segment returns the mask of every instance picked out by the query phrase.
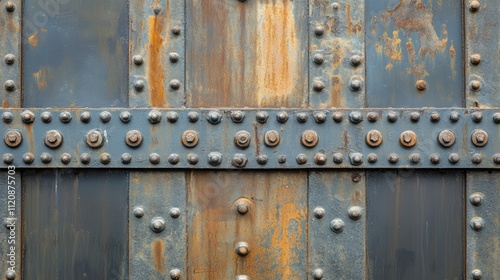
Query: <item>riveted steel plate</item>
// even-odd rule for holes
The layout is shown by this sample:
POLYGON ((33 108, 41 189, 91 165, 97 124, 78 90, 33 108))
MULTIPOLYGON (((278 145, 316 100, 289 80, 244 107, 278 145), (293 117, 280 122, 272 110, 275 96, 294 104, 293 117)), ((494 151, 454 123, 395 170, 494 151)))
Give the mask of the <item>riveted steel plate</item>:
POLYGON ((21 35, 21 28, 22 0, 14 0, 7 3, 4 0, 0 5, 0 90, 2 101, 1 107, 21 107, 21 35))

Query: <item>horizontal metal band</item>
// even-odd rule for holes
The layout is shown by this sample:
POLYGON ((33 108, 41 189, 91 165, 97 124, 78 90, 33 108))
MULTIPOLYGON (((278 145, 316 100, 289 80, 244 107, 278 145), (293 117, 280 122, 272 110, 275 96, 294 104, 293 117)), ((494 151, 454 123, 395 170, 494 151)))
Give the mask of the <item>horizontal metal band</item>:
POLYGON ((122 168, 259 169, 310 168, 500 168, 500 110, 434 109, 386 109, 302 110, 298 109, 278 110, 237 109, 201 110, 180 109, 175 110, 125 109, 6 109, 2 111, 4 142, 0 149, 3 159, 3 165, 13 164, 19 167, 122 168))

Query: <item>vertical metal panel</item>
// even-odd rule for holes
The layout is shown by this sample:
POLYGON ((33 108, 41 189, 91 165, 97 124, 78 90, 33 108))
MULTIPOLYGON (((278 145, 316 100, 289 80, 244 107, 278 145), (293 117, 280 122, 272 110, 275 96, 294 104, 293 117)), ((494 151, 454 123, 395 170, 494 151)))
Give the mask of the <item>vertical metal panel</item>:
POLYGON ((132 172, 130 176, 129 229, 130 259, 130 279, 166 279, 172 269, 179 269, 182 275, 181 279, 185 279, 186 265, 186 223, 187 219, 185 177, 184 173, 178 172, 132 172), (161 233, 156 233, 150 228, 152 220, 157 217, 161 217, 165 222, 165 228, 161 233), (144 210, 144 216, 140 217, 135 216, 135 211, 139 211, 139 208, 144 210), (176 218, 171 216, 171 211, 180 210, 180 215, 176 218))
POLYGON ((187 14, 186 27, 187 52, 186 56, 187 96, 186 105, 192 107, 226 106, 273 107, 305 107, 307 100, 307 81, 308 63, 307 54, 308 44, 307 15, 308 5, 306 0, 291 1, 287 0, 267 1, 269 0, 235 1, 208 0, 204 1, 187 0, 186 5, 187 14))
POLYGON ((371 172, 367 174, 368 182, 366 198, 367 204, 367 233, 368 273, 369 279, 463 279, 464 271, 464 198, 464 177, 462 173, 440 173, 432 171, 421 171, 409 170, 396 172, 371 172))
POLYGON ((103 1, 97 0, 50 1, 25 0, 24 4, 23 25, 23 83, 24 107, 84 107, 89 106, 98 107, 122 107, 128 104, 127 96, 128 64, 128 0, 103 1))
POLYGON ((309 272, 308 279, 316 279, 313 274, 322 272, 325 279, 366 279, 365 242, 365 200, 366 196, 365 189, 365 173, 347 172, 311 172, 309 178, 309 240, 308 244, 309 250, 309 272), (336 233, 331 228, 331 222, 338 219, 345 223, 341 232, 336 233), (357 221, 349 217, 349 210, 361 210, 361 216, 357 221), (324 217, 319 216, 324 209, 324 217))
POLYGON ((23 271, 25 279, 126 279, 128 271, 127 209, 128 205, 127 183, 128 179, 127 173, 120 171, 95 171, 52 170, 48 171, 24 171, 23 176, 23 246, 24 250, 23 271))
POLYGON ((8 11, 5 2, 1 3, 0 14, 0 51, 0 88, 3 108, 14 107, 21 107, 21 26, 22 0, 9 1, 14 5, 14 11, 8 11), (14 87, 8 89, 9 85, 14 87))
POLYGON ((188 231, 188 272, 187 279, 235 279, 235 275, 247 275, 251 279, 306 279, 307 238, 307 178, 305 172, 192 172, 189 178, 188 187, 188 209, 189 214, 188 231), (238 242, 248 242, 250 253, 244 257, 238 256, 235 251, 238 242), (238 213, 237 206, 242 201, 249 205, 248 213, 244 215, 238 213))
POLYGON ((368 107, 384 107, 389 104, 393 107, 425 107, 456 106, 461 107, 463 103, 462 91, 463 87, 462 40, 462 1, 450 0, 423 0, 419 1, 411 0, 389 0, 387 1, 366 1, 366 20, 367 94, 367 101, 368 107), (419 91, 416 86, 419 80, 426 82, 426 89, 419 91))
POLYGON ((470 0, 466 0, 464 9, 465 21, 465 63, 467 107, 478 107, 483 108, 496 107, 500 107, 500 99, 498 93, 500 90, 500 85, 498 78, 500 75, 500 69, 498 65, 500 57, 500 33, 499 29, 500 23, 498 1, 486 0, 474 1, 470 0), (472 84, 477 82, 480 82, 480 88, 476 89, 472 88, 472 84), (479 62, 477 59, 479 55, 479 62))
POLYGON ((364 1, 360 0, 348 1, 340 1, 328 0, 324 1, 314 0, 310 2, 309 40, 310 44, 309 100, 310 105, 317 108, 329 108, 333 107, 344 108, 350 108, 365 107, 365 95, 364 76, 365 72, 364 53, 364 37, 365 33, 364 12, 364 1), (361 89, 351 88, 351 82, 360 81, 361 89), (324 87, 323 91, 317 86, 324 87), (321 59, 325 61, 320 63, 321 59))
POLYGON ((184 26, 185 1, 171 0, 144 0, 142 1, 131 1, 130 8, 130 69, 130 85, 129 98, 131 107, 180 107, 184 105, 184 84, 185 38, 186 34, 184 26), (144 82, 144 89, 140 90, 135 87, 139 82, 144 82), (180 88, 175 88, 177 81, 180 88), (142 59, 142 63, 136 63, 142 59))
POLYGON ((482 279, 500 279, 500 234, 500 174, 498 171, 486 172, 467 172, 467 187, 465 201, 466 199, 467 214, 465 224, 467 235, 467 279, 480 279, 478 278, 473 278, 473 275, 482 275, 482 279), (472 223, 478 218, 483 220, 483 228, 477 231, 472 228, 472 223), (478 204, 477 196, 481 197, 478 204))

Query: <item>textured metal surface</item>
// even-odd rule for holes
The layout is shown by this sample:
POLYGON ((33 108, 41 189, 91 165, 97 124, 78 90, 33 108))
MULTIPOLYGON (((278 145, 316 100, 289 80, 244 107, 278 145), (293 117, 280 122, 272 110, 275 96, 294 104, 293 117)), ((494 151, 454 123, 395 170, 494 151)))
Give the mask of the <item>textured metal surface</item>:
POLYGON ((472 111, 461 109, 443 109, 341 110, 325 110, 325 123, 315 122, 315 110, 266 110, 268 118, 266 123, 260 123, 261 118, 260 111, 253 110, 239 111, 245 116, 241 122, 233 122, 234 110, 129 110, 131 117, 128 123, 119 119, 124 110, 108 109, 105 114, 100 110, 47 110, 33 109, 34 123, 24 124, 20 115, 30 115, 22 110, 11 110, 15 119, 4 127, 3 134, 10 130, 19 131, 24 139, 16 149, 3 144, 0 154, 13 154, 14 163, 20 167, 120 167, 135 168, 139 167, 158 168, 248 168, 252 169, 287 168, 434 168, 499 168, 500 143, 498 139, 500 125, 493 121, 495 110, 472 111), (105 139, 101 148, 90 148, 85 139, 88 132, 95 130, 105 139), (128 147, 125 140, 127 133, 134 130, 140 131, 143 140, 138 147, 128 147), (439 142, 439 135, 446 130, 452 130, 457 142, 449 148, 439 142), (280 139, 276 146, 265 145, 267 132, 274 130, 279 133, 280 139), (377 130, 384 139, 378 147, 369 142, 373 140, 372 133, 377 130), (53 118, 50 123, 44 123, 41 116, 43 112, 49 112, 53 118), (193 147, 187 147, 182 138, 199 142, 193 147), (213 153, 220 153, 220 162, 208 160, 213 153), (81 122, 82 112, 89 112, 89 122, 81 122), (45 163, 41 157, 45 153, 53 159, 45 163), (482 129, 486 134, 480 140, 476 139, 482 129), (251 141, 246 149, 239 141, 251 141), (199 120, 195 122, 188 117, 197 114, 199 120), (131 161, 123 161, 124 154, 130 155, 131 161), (322 163, 317 158, 324 155, 327 159, 322 163), (450 120, 455 113, 459 116, 455 121, 450 120), (241 136, 245 130, 251 138, 241 136), (90 159, 87 164, 83 158, 88 155, 90 159), (175 163, 172 159, 175 155, 179 158, 175 163), (62 113, 65 123, 59 120, 62 113), (29 156, 33 159, 27 161, 25 156, 29 156), (415 112, 420 120, 415 121, 415 112), (368 120, 375 116, 377 121, 368 120))
POLYGON ((29 171, 25 170, 23 174, 23 275, 25 279, 128 279, 128 244, 127 223, 128 195, 127 188, 128 178, 127 173, 120 171, 98 170, 86 171, 62 170, 37 170, 29 171))
POLYGON ((467 185, 465 199, 467 214, 464 222, 467 235, 467 268, 466 279, 500 279, 500 268, 498 265, 500 262, 500 172, 467 172, 467 185), (472 222, 479 218, 483 220, 483 227, 478 230, 472 229, 472 222), (474 200, 475 195, 480 196, 481 200, 474 200), (482 275, 482 278, 477 278, 477 275, 482 275))
POLYGON ((12 107, 21 107, 21 70, 21 27, 22 0, 15 0, 13 1, 8 1, 14 6, 14 11, 8 11, 6 6, 7 4, 4 0, 0 5, 0 88, 3 108, 12 107))
POLYGON ((180 279, 186 279, 186 252, 187 248, 186 231, 186 224, 187 218, 185 177, 184 173, 158 172, 134 172, 130 173, 129 224, 130 275, 130 279, 167 279, 172 271, 178 269, 182 275, 180 279), (151 221, 157 217, 165 220, 165 229, 157 234, 150 227, 151 221))
POLYGON ((497 1, 481 0, 483 1, 467 0, 464 1, 465 37, 465 83, 466 107, 472 107, 487 108, 500 106, 500 99, 498 93, 500 90, 500 84, 498 80, 500 73, 499 67, 500 55, 500 19, 498 16, 500 9, 497 1), (479 82, 479 89, 473 87, 473 84, 479 82))
POLYGON ((308 279, 319 279, 315 276, 321 271, 324 275, 323 279, 366 279, 365 246, 366 196, 365 187, 365 174, 356 172, 311 172, 309 176, 309 213, 308 217, 309 221, 308 234, 309 257, 308 279), (345 225, 337 233, 332 230, 331 225, 334 220, 339 220, 345 225), (360 210, 359 215, 353 215, 352 210, 360 210))
POLYGON ((147 0, 145 1, 130 1, 130 50, 131 56, 129 61, 130 73, 130 82, 129 98, 131 107, 181 107, 184 103, 184 90, 185 40, 186 34, 184 26, 185 1, 167 0, 147 0), (143 89, 137 88, 141 81, 144 85, 143 89))
POLYGON ((87 106, 100 107, 122 107, 128 104, 127 92, 128 62, 128 0, 103 1, 97 0, 47 1, 27 0, 24 2, 23 25, 23 103, 25 107, 83 107, 87 106))
POLYGON ((463 103, 462 22, 462 1, 448 0, 435 1, 431 0, 390 0, 386 1, 366 1, 366 57, 367 101, 368 107, 384 107, 389 102, 394 107, 456 106, 461 107, 463 103))
POLYGON ((309 2, 309 40, 310 44, 309 54, 310 58, 309 69, 309 105, 315 108, 352 108, 365 107, 365 88, 364 36, 365 32, 364 13, 364 1, 359 0, 339 2, 331 0, 314 0, 309 2))
POLYGON ((204 172, 194 171, 188 174, 188 276, 184 279, 235 279, 237 275, 247 275, 251 279, 306 279, 307 263, 307 174, 303 172, 204 172), (247 203, 248 211, 244 215, 238 212, 239 203, 247 203), (246 243, 248 250, 240 247, 246 243))
POLYGON ((463 279, 464 271, 464 228, 466 224, 464 220, 464 176, 461 172, 449 173, 441 173, 433 171, 418 171, 411 170, 392 172, 368 172, 366 194, 368 273, 368 279, 463 279))

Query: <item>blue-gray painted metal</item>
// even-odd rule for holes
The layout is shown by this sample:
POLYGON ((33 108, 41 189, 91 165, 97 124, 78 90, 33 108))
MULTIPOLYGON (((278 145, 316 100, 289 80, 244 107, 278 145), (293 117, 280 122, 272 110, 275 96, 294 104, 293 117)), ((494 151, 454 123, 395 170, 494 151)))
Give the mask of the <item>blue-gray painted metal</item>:
POLYGON ((14 5, 14 11, 6 11, 5 2, 1 2, 0 15, 0 89, 2 101, 2 107, 21 107, 21 46, 21 26, 22 0, 13 0, 8 1, 14 5), (7 84, 13 85, 13 88, 7 89, 7 84))

